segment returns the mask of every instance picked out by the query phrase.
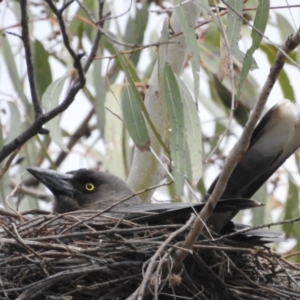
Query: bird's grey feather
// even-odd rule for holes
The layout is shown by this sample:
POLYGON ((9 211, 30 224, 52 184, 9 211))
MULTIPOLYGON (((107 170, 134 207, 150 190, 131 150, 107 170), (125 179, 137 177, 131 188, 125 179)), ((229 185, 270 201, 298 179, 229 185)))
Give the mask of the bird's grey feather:
MULTIPOLYGON (((258 206, 257 202, 250 200, 254 194, 290 155, 300 146, 300 108, 289 101, 284 101, 274 107, 264 116, 255 129, 251 138, 249 147, 244 156, 237 165, 230 177, 223 193, 210 219, 210 224, 215 231, 220 232, 228 229, 234 231, 237 227, 230 221, 239 210, 258 206)), ((199 212, 205 203, 192 204, 182 204, 169 203, 157 205, 142 203, 125 182, 116 176, 105 173, 82 169, 63 174, 54 171, 37 168, 28 168, 29 172, 49 188, 55 197, 54 211, 60 213, 75 210, 96 210, 100 209, 112 216, 120 216, 136 222, 154 222, 168 219, 179 218, 187 219, 191 212, 199 212), (95 189, 88 191, 84 188, 86 183, 92 183, 95 189)), ((261 231, 249 231, 246 235, 255 239, 265 239, 269 232, 261 231)), ((212 184, 204 200, 205 202, 214 189, 218 178, 212 184)))

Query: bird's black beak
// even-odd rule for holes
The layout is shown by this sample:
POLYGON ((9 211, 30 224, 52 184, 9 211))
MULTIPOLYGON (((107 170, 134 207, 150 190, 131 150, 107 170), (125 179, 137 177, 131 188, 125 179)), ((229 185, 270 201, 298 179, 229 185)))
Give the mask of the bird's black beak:
POLYGON ((53 170, 45 169, 37 167, 30 167, 32 168, 27 168, 28 172, 30 173, 48 188, 54 195, 58 194, 62 194, 69 197, 73 198, 76 192, 77 193, 79 192, 75 190, 70 181, 73 177, 73 175, 71 174, 64 174, 53 170))

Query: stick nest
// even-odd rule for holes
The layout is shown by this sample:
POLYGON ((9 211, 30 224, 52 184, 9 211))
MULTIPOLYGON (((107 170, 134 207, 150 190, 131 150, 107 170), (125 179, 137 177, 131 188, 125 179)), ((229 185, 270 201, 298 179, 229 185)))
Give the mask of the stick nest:
POLYGON ((300 299, 300 291, 299 268, 281 258, 267 248, 253 249, 222 241, 214 242, 203 237, 196 243, 183 263, 178 262, 175 253, 190 230, 190 226, 179 224, 142 225, 110 218, 103 221, 96 212, 74 212, 61 215, 52 215, 37 211, 22 215, 1 211, 0 216, 0 299, 77 299, 135 299, 139 296, 143 299, 289 299, 300 299), (150 266, 154 270, 148 273, 150 266))

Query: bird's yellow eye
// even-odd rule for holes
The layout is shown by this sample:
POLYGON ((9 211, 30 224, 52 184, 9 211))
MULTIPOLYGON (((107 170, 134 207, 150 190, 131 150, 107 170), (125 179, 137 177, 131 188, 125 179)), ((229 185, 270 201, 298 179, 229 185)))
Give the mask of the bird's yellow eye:
POLYGON ((85 185, 85 189, 90 192, 94 190, 95 188, 94 184, 90 183, 86 183, 85 185))

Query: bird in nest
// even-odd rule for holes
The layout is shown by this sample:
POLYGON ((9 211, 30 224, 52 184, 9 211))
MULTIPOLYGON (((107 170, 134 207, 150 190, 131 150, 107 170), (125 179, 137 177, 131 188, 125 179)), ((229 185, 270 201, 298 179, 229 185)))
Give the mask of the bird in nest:
MULTIPOLYGON (((300 147, 300 107, 286 100, 272 108, 265 114, 256 127, 251 137, 249 148, 232 173, 221 197, 208 221, 209 226, 217 233, 222 234, 235 231, 246 227, 245 225, 232 223, 232 219, 240 210, 261 206, 261 204, 251 199, 254 194, 283 163, 290 156, 300 147)), ((53 212, 60 213, 77 210, 104 210, 107 214, 139 223, 157 223, 169 220, 187 220, 191 212, 200 212, 215 187, 218 177, 214 180, 202 202, 196 204, 176 203, 151 204, 142 202, 139 198, 121 178, 111 174, 85 169, 81 169, 64 174, 51 170, 34 167, 26 169, 50 190, 55 198, 53 212)), ((244 233, 242 237, 253 241, 258 244, 263 244, 279 236, 279 234, 266 230, 251 230, 244 233)))

